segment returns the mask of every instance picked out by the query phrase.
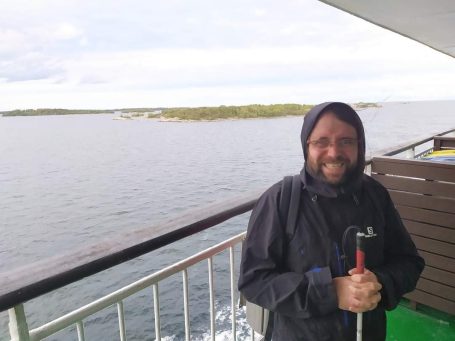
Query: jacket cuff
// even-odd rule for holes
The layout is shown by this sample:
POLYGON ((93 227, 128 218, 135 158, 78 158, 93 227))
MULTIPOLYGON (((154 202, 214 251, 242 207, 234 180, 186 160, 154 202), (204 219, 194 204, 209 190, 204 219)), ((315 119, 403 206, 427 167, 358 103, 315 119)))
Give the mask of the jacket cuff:
POLYGON ((381 298, 380 304, 384 309, 389 310, 395 309, 399 302, 395 298, 393 287, 393 283, 392 282, 387 275, 379 271, 373 270, 372 272, 377 276, 378 282, 382 285, 382 289, 380 290, 381 298))
POLYGON ((335 288, 333 284, 332 276, 329 267, 325 267, 321 268, 315 268, 309 271, 304 274, 308 282, 308 289, 306 299, 305 306, 311 307, 311 311, 317 312, 315 315, 325 315, 334 311, 338 308, 338 301, 335 288))

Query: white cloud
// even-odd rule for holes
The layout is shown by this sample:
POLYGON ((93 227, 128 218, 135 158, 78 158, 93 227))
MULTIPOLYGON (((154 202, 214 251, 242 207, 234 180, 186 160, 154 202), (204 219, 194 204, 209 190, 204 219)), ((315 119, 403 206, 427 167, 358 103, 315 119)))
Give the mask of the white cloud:
POLYGON ((417 99, 455 98, 455 81, 449 76, 455 74, 454 60, 431 49, 315 1, 294 1, 283 3, 263 1, 216 3, 199 0, 190 4, 182 0, 168 2, 150 1, 114 2, 111 7, 96 1, 67 1, 64 5, 58 1, 34 2, 34 6, 10 5, 0 15, 0 73, 0 111, 20 107, 92 107, 206 105, 276 102, 315 102, 331 98, 350 100, 417 99))
POLYGON ((260 17, 264 16, 267 12, 264 8, 256 8, 258 9, 254 9, 253 12, 255 16, 260 17))
POLYGON ((20 31, 13 29, 9 28, 3 29, 0 26, 0 56, 4 56, 13 53, 19 53, 24 46, 26 42, 26 37, 20 31))
POLYGON ((52 35, 58 40, 67 40, 77 38, 81 36, 82 35, 82 31, 75 26, 69 23, 61 23, 52 31, 52 35))

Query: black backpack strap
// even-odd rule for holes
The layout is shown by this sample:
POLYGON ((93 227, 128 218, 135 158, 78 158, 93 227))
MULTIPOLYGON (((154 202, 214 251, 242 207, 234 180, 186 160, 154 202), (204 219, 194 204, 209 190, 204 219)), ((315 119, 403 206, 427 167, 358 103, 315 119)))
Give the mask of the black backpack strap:
MULTIPOLYGON (((286 176, 283 178, 280 196, 279 211, 282 218, 287 220, 284 222, 286 235, 290 238, 293 236, 296 228, 300 205, 300 198, 302 186, 299 174, 292 176, 286 176)), ((273 332, 274 320, 274 311, 269 311, 268 323, 264 340, 267 341, 271 341, 273 332)))
POLYGON ((280 195, 279 212, 280 216, 283 221, 283 225, 287 227, 288 214, 290 206, 292 187, 293 177, 291 176, 285 176, 282 181, 281 191, 280 195))
POLYGON ((299 214, 300 206, 300 199, 302 187, 302 183, 299 175, 294 175, 292 178, 292 184, 288 214, 286 226, 286 231, 287 235, 292 236, 294 235, 296 227, 299 214))
POLYGON ((279 208, 281 217, 286 220, 284 222, 286 234, 287 236, 292 237, 294 234, 298 217, 300 205, 300 198, 302 186, 302 183, 298 174, 293 176, 286 176, 283 178, 280 197, 280 206, 279 208))

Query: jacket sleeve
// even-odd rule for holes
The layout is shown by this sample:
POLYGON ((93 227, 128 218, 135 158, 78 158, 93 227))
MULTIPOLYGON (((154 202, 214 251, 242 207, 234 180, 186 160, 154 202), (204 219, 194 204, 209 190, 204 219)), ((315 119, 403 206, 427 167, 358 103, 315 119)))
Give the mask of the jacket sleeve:
POLYGON ((385 219, 384 254, 385 260, 382 265, 372 269, 383 287, 381 291, 381 303, 385 309, 390 310, 395 308, 404 294, 410 292, 415 289, 418 280, 425 265, 424 259, 418 253, 414 243, 404 225, 387 191, 384 188, 385 194, 385 219))
POLYGON ((335 289, 332 282, 332 278, 329 268, 318 268, 306 273, 299 273, 287 271, 284 264, 286 242, 285 229, 278 214, 280 183, 272 187, 260 197, 253 210, 250 218, 247 235, 242 251, 242 257, 238 287, 247 300, 278 313, 299 318, 305 318, 324 315, 335 311, 338 305, 335 289))

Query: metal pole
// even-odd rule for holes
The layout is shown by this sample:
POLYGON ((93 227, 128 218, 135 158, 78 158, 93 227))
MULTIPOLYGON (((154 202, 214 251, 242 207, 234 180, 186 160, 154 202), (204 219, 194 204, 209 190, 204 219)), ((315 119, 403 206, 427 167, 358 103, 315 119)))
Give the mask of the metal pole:
POLYGON ((215 317, 216 319, 215 312, 214 291, 213 267, 213 259, 211 256, 208 260, 209 283, 210 303, 210 323, 211 337, 211 341, 215 341, 215 317))
POLYGON ((119 327, 120 337, 120 341, 126 341, 126 332, 125 325, 124 310, 123 301, 119 301, 117 304, 118 317, 119 327))
POLYGON ((152 285, 153 289, 154 307, 155 330, 155 332, 156 340, 160 341, 161 340, 160 319, 160 311, 159 296, 159 292, 158 283, 152 285))
POLYGON ((415 147, 413 147, 409 149, 406 152, 406 158, 411 159, 413 159, 415 156, 415 147))
POLYGON ((78 341, 85 341, 85 337, 84 326, 82 321, 78 321, 80 322, 77 322, 77 327, 78 341))
POLYGON ((23 304, 20 304, 8 310, 9 318, 9 326, 11 341, 30 341, 29 331, 27 323, 23 304))
POLYGON ((185 332, 185 339, 186 341, 190 341, 190 329, 189 308, 189 297, 188 278, 188 274, 187 269, 182 270, 183 280, 183 288, 184 308, 184 312, 185 332))
POLYGON ((234 268, 234 249, 232 245, 229 249, 230 253, 230 271, 231 293, 231 297, 232 323, 232 340, 236 341, 237 340, 236 333, 236 314, 235 293, 235 289, 234 268))

